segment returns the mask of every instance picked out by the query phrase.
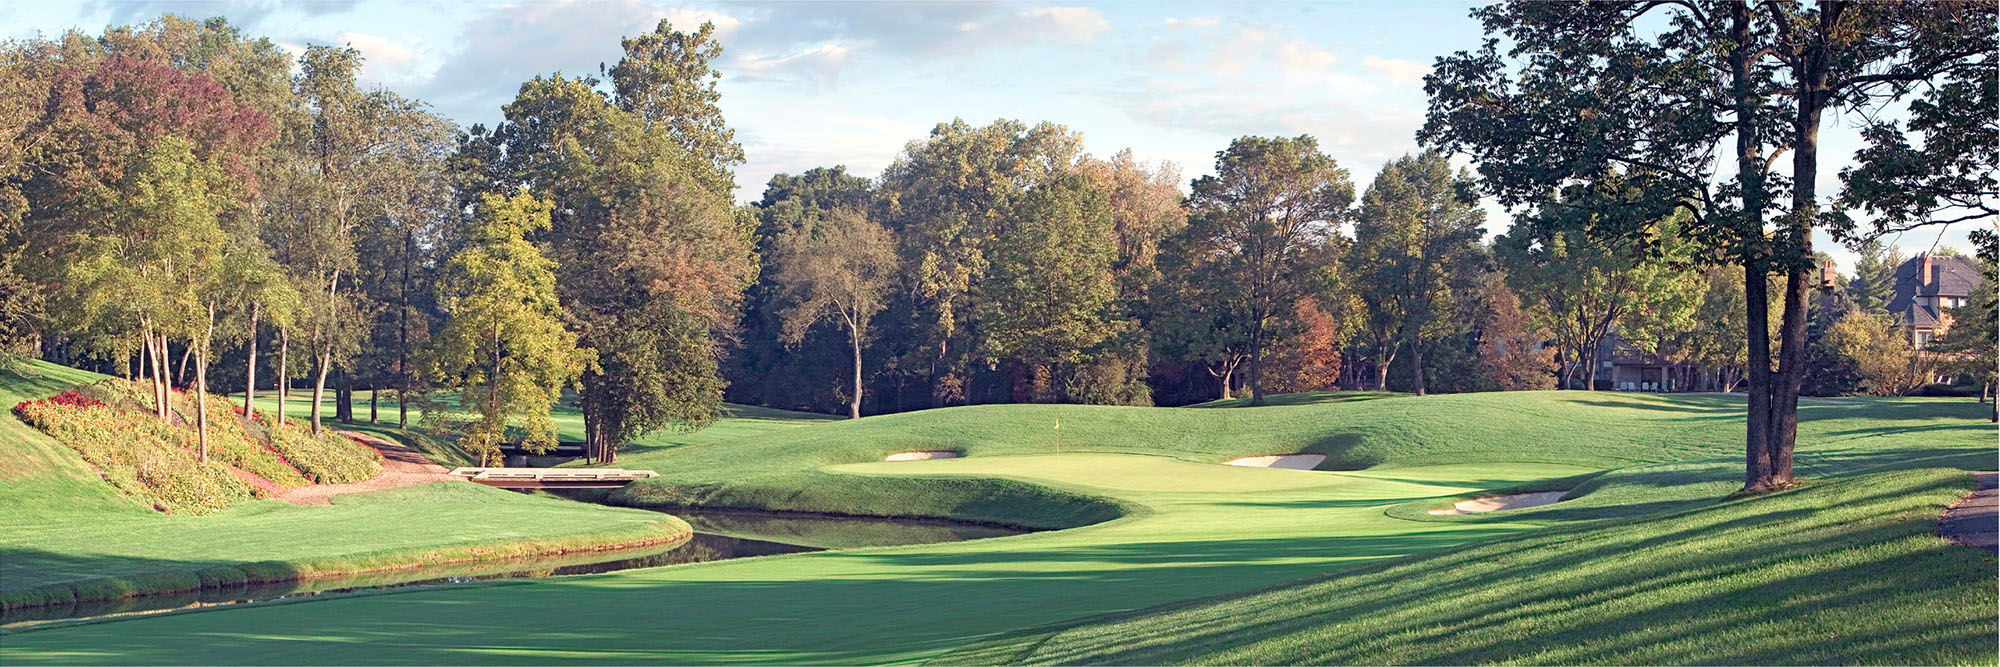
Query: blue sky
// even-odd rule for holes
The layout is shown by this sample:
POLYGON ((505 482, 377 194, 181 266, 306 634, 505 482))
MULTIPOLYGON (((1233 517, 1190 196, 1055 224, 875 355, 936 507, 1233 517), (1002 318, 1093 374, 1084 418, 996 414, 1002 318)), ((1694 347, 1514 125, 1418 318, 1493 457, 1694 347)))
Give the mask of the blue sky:
MULTIPOLYGON (((542 72, 593 73, 620 55, 619 37, 647 31, 663 17, 687 28, 713 21, 727 51, 720 62, 724 113, 749 156, 738 172, 738 201, 755 200, 771 174, 839 164, 873 177, 910 141, 957 117, 979 125, 1000 118, 1058 122, 1083 133, 1088 151, 1106 155, 1130 146, 1141 160, 1174 162, 1189 179, 1211 171, 1212 155, 1236 136, 1312 134, 1363 189, 1383 162, 1417 149, 1413 136, 1426 108, 1421 79, 1436 56, 1478 46, 1483 34, 1467 13, 1474 3, 1419 0, 1400 2, 690 2, 631 0, 524 0, 512 3, 361 0, 281 3, 267 0, 9 3, 0 13, 11 38, 141 22, 167 12, 199 17, 218 15, 294 50, 309 44, 349 44, 365 54, 364 80, 424 100, 462 125, 493 124, 522 81, 542 72)), ((1833 183, 1858 143, 1848 118, 1838 118, 1823 133, 1823 183, 1833 183)), ((1929 230, 1897 239, 1909 251, 1929 248, 1939 235, 1929 230)), ((1504 230, 1507 215, 1489 206, 1489 230, 1504 230)), ((1942 242, 1965 248, 1965 229, 1953 229, 1942 242)), ((1845 265, 1852 256, 1822 239, 1845 265)))

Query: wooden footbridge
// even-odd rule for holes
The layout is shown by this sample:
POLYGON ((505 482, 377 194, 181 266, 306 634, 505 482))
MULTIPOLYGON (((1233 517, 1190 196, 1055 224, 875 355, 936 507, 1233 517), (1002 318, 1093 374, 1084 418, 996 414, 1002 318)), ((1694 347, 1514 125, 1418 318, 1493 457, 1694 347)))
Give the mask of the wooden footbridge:
POLYGON ((657 473, 650 470, 632 470, 601 468, 516 468, 494 467, 460 467, 450 471, 451 475, 462 477, 469 481, 498 488, 517 489, 596 488, 618 488, 641 479, 657 477, 657 473))

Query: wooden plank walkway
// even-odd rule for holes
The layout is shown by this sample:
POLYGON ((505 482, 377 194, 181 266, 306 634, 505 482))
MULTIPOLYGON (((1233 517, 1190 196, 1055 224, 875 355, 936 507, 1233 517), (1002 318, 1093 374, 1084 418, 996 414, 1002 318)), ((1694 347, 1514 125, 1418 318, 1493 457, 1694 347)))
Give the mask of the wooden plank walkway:
POLYGON ((659 476, 654 471, 599 468, 516 468, 494 467, 461 467, 451 470, 449 474, 461 477, 472 482, 500 488, 520 489, 569 488, 612 488, 621 487, 635 481, 659 476))

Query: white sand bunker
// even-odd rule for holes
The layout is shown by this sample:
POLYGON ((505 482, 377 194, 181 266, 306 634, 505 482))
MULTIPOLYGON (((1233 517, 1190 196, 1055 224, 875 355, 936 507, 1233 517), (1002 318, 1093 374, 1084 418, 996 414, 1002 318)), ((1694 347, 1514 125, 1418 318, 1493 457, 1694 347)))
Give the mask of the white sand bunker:
POLYGON ((958 458, 962 456, 961 452, 951 451, 909 451, 891 454, 883 460, 891 462, 958 458))
POLYGON ((1455 515, 1520 509, 1548 505, 1559 502, 1567 491, 1550 491, 1486 497, 1456 502, 1453 507, 1429 510, 1430 515, 1455 515))
POLYGON ((1322 454, 1299 453, 1295 454, 1271 455, 1244 457, 1224 462, 1223 465, 1298 470, 1312 470, 1325 460, 1326 456, 1322 454))

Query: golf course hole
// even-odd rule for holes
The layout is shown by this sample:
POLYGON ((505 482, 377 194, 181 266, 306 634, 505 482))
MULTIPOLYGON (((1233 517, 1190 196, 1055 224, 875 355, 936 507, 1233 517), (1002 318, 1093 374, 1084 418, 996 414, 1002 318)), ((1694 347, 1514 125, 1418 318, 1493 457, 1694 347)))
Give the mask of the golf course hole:
POLYGON ((963 457, 962 453, 955 451, 941 450, 939 451, 912 451, 893 453, 883 460, 891 462, 958 458, 963 457))
POLYGON ((1224 462, 1224 465, 1295 470, 1312 470, 1326 459, 1326 455, 1309 453, 1286 454, 1255 456, 1239 458, 1224 462))
POLYGON ((1484 497, 1455 502, 1453 507, 1429 510, 1430 515, 1457 515, 1521 509, 1549 505, 1560 501, 1567 491, 1549 491, 1484 497))

